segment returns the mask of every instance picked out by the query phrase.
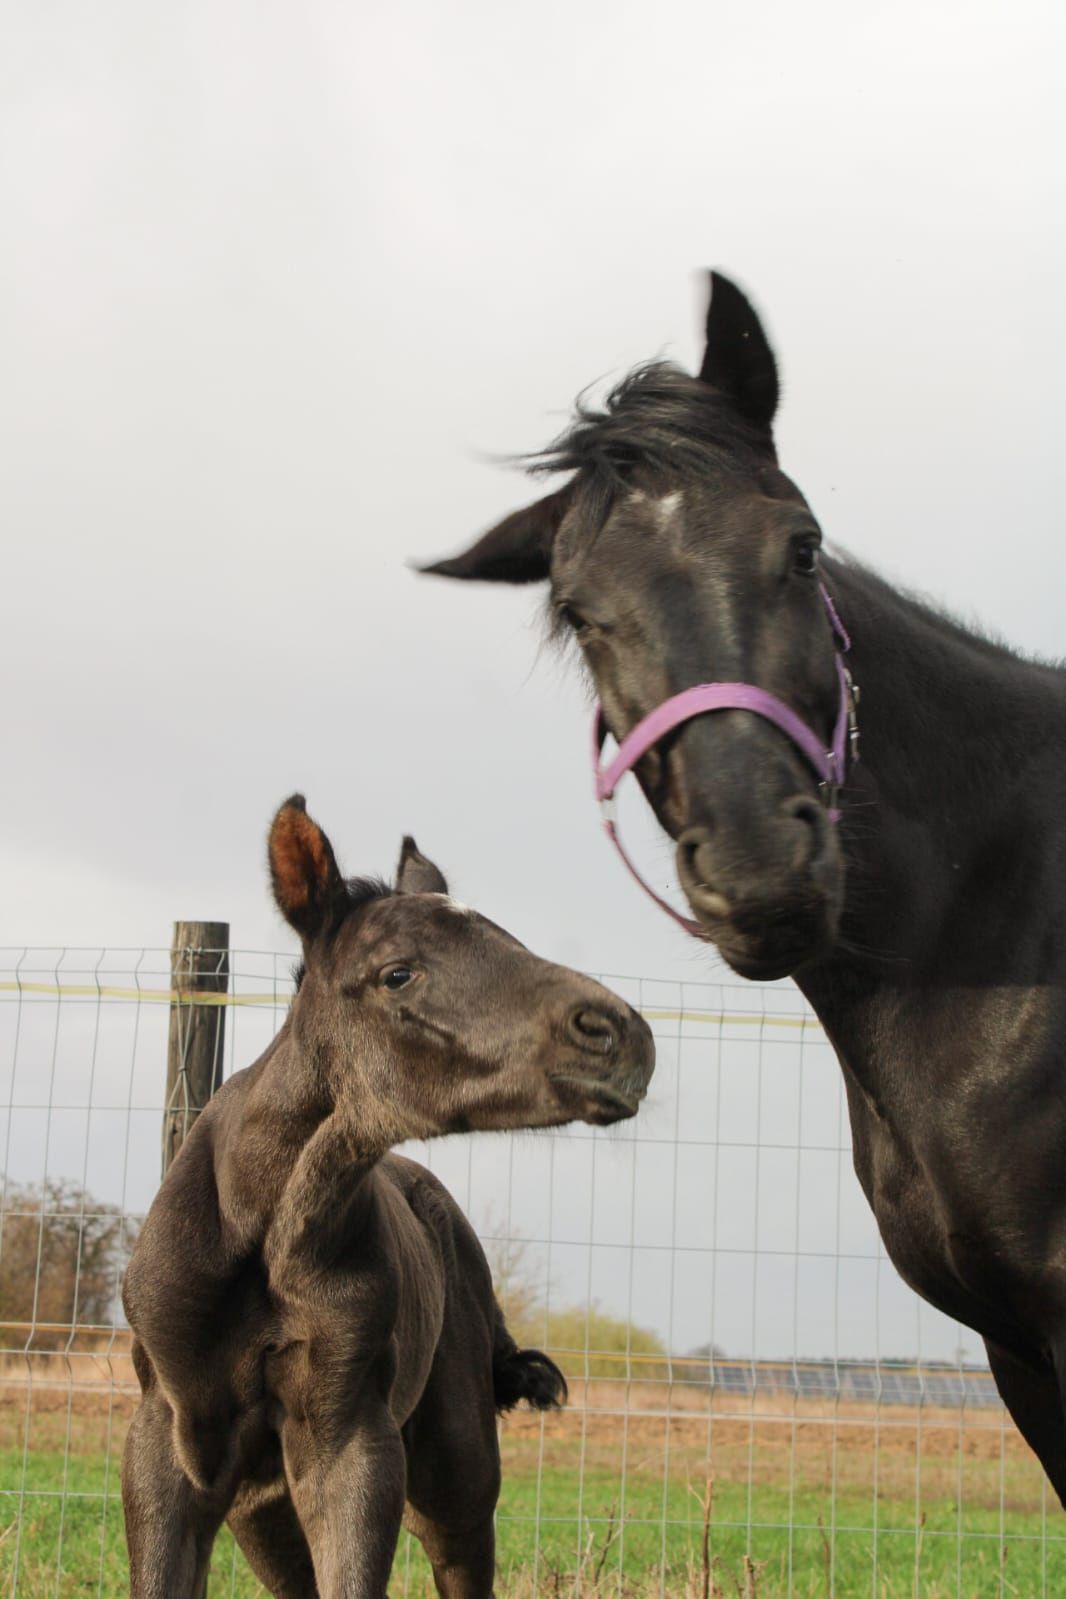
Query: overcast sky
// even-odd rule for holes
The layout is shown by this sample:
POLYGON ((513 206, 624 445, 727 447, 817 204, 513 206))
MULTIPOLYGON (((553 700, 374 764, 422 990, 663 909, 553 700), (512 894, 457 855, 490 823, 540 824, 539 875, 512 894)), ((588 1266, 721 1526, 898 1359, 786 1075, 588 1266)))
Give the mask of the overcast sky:
MULTIPOLYGON (((601 838, 586 771, 587 709, 581 687, 540 643, 538 595, 417 579, 405 563, 448 552, 537 491, 489 457, 542 444, 560 425, 578 389, 657 354, 696 363, 706 265, 734 274, 762 309, 783 370, 780 456, 837 543, 1035 652, 1063 652, 1061 471, 1066 315, 1062 164, 1064 12, 1052 3, 749 4, 463 3, 76 5, 7 5, 0 61, 0 407, 0 646, 6 658, 0 940, 44 944, 166 944, 174 917, 228 919, 236 945, 287 946, 266 892, 263 835, 275 804, 300 787, 351 871, 390 870, 405 830, 444 866, 457 892, 543 952, 593 970, 698 979, 716 975, 713 960, 643 901, 601 838)), ((669 882, 671 853, 648 827, 637 834, 657 882, 669 882)))

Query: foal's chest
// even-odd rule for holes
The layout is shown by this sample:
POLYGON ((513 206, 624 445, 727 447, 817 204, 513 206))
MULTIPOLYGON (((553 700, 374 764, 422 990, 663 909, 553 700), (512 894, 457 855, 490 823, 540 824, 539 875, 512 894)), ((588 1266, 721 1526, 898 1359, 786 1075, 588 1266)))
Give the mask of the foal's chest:
POLYGON ((444 1289, 439 1250, 401 1196, 384 1182, 371 1212, 363 1216, 358 1230, 335 1251, 328 1266, 302 1274, 288 1271, 275 1300, 279 1324, 279 1348, 269 1364, 269 1387, 286 1409, 299 1410, 305 1390, 326 1385, 335 1390, 356 1392, 367 1381, 386 1393, 394 1415, 401 1424, 419 1402, 438 1344, 444 1311, 444 1289))

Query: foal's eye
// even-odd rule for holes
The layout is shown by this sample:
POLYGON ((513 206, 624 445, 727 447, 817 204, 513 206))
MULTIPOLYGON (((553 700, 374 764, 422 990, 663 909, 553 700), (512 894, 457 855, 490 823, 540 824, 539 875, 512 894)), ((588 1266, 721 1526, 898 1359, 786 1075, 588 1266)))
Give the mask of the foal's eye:
POLYGON ((380 980, 383 986, 392 991, 398 990, 406 986, 414 978, 414 973, 410 967, 400 964, 385 970, 382 974, 380 980))
POLYGON ((590 625, 586 620, 572 605, 562 604, 557 607, 557 613, 561 621, 579 638, 588 634, 590 630, 590 625))
POLYGON ((793 570, 804 576, 812 576, 818 571, 819 549, 817 544, 810 542, 804 542, 795 546, 793 553, 793 570))

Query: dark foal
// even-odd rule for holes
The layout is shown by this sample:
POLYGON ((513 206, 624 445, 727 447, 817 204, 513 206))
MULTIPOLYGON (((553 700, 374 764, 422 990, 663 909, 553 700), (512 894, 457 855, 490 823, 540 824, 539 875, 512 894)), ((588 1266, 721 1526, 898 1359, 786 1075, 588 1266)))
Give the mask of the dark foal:
POLYGON ((846 658, 860 687, 861 758, 849 766, 839 798, 819 792, 816 770, 779 726, 749 709, 714 710, 670 727, 634 768, 648 800, 677 847, 678 873, 696 924, 740 975, 760 979, 792 974, 820 1016, 845 1073, 857 1172, 899 1273, 934 1305, 982 1334, 1002 1397, 1066 1503, 1066 918, 1066 672, 1021 658, 842 558, 823 558, 819 525, 800 491, 778 467, 772 431, 779 393, 774 359, 756 313, 739 290, 715 276, 699 377, 660 363, 634 371, 599 412, 585 411, 538 465, 568 474, 560 489, 495 526, 466 553, 430 569, 451 577, 549 583, 558 631, 576 639, 612 732, 620 740, 663 703, 705 684, 732 695, 738 684, 785 705, 827 750, 841 706, 836 614, 852 639, 846 658))
POLYGON ((635 1114, 653 1069, 654 1047, 646 1023, 622 1001, 586 977, 539 959, 497 926, 451 900, 442 874, 405 839, 396 887, 342 879, 329 841, 296 796, 277 812, 268 850, 277 904, 303 941, 304 967, 290 1016, 260 1060, 225 1083, 197 1121, 150 1209, 127 1273, 123 1294, 143 1396, 123 1456, 123 1495, 134 1599, 200 1599, 216 1531, 227 1520, 258 1578, 278 1599, 378 1599, 384 1595, 402 1518, 422 1542, 444 1599, 485 1599, 494 1587, 493 1518, 500 1478, 495 1416, 523 1399, 547 1409, 566 1397, 563 1376, 544 1354, 517 1348, 504 1323, 481 1246, 453 1200, 428 1170, 386 1151, 402 1140, 465 1130, 544 1127, 577 1120, 604 1125, 635 1114))

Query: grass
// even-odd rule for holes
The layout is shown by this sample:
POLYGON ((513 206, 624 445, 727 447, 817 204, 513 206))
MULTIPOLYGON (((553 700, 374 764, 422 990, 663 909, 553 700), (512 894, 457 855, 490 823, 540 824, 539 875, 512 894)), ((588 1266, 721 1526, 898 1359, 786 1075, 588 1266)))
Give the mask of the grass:
POLYGON ((706 1479, 704 1483, 662 1482, 635 1474, 628 1480, 625 1511, 621 1513, 614 1475, 586 1470, 584 1484, 585 1518, 579 1523, 574 1515, 577 1484, 573 1473, 550 1469, 542 1478, 539 1550, 536 1525, 503 1517, 528 1514, 531 1484, 513 1477, 501 1503, 499 1562, 502 1576, 513 1581, 537 1567, 542 1591, 551 1591, 556 1578, 582 1570, 587 1587, 607 1593, 658 1588, 660 1573, 666 1570, 668 1593, 701 1593, 700 1577, 707 1578, 707 1592, 744 1595, 826 1595, 924 1596, 1063 1593, 1066 1589, 1066 1548, 1044 1545, 1042 1516, 1011 1514, 1002 1544, 997 1509, 961 1516, 951 1500, 926 1502, 915 1525, 913 1506, 880 1503, 874 1538, 871 1501, 852 1493, 829 1494, 819 1489, 763 1489, 751 1507, 746 1485, 706 1479))
MULTIPOLYGON (((541 1427, 532 1417, 504 1432, 505 1479, 498 1523, 499 1594, 516 1599, 584 1594, 601 1599, 636 1599, 663 1591, 688 1599, 811 1599, 832 1594, 839 1599, 972 1599, 1066 1594, 1066 1528, 1047 1499, 1034 1463, 999 1431, 967 1435, 959 1428, 882 1431, 875 1451, 867 1427, 850 1432, 833 1417, 764 1426, 716 1418, 709 1454, 706 1422, 670 1425, 650 1417, 629 1421, 572 1414, 541 1427)), ((0 1594, 28 1599, 116 1599, 128 1591, 118 1489, 122 1419, 55 1412, 33 1415, 28 1449, 16 1426, 0 1429, 0 1594)), ((210 1599, 249 1599, 263 1593, 225 1532, 215 1547, 210 1599)), ((402 1538, 391 1593, 419 1599, 433 1590, 421 1551, 402 1538)))

